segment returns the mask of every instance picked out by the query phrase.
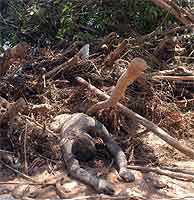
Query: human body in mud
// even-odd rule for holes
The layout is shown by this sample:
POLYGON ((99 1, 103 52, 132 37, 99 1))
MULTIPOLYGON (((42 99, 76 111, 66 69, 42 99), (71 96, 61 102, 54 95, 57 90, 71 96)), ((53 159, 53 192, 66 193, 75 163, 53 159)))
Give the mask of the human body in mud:
POLYGON ((135 180, 134 176, 127 168, 127 162, 126 157, 124 153, 118 145, 113 141, 111 136, 106 128, 103 124, 89 116, 85 114, 81 113, 76 113, 71 115, 69 114, 65 114, 57 116, 51 124, 50 128, 55 131, 60 131, 61 135, 61 147, 63 154, 65 163, 70 176, 92 187, 99 193, 103 193, 111 195, 114 194, 114 190, 111 184, 106 181, 91 174, 87 171, 80 167, 79 162, 81 159, 86 161, 93 157, 95 149, 94 138, 97 137, 101 138, 113 157, 116 163, 120 177, 126 181, 131 182, 135 180))

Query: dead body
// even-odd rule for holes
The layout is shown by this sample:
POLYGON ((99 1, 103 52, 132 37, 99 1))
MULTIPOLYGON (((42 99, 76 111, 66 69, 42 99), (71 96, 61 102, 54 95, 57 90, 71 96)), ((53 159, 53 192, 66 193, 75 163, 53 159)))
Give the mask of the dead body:
POLYGON ((61 143, 62 151, 64 155, 64 159, 69 173, 72 177, 81 181, 93 187, 98 193, 113 194, 114 190, 109 183, 102 179, 92 175, 84 169, 80 167, 78 159, 83 157, 84 154, 86 161, 91 158, 95 149, 95 146, 93 138, 100 137, 106 145, 108 149, 114 158, 118 168, 120 177, 124 179, 125 181, 130 182, 134 181, 135 179, 134 175, 128 171, 127 166, 127 162, 126 157, 124 153, 121 149, 112 139, 109 133, 103 124, 96 120, 82 113, 71 114, 73 115, 66 114, 60 115, 55 118, 53 123, 51 124, 50 128, 55 131, 60 131, 61 135, 61 143), (84 148, 80 148, 82 143, 84 144, 84 148))

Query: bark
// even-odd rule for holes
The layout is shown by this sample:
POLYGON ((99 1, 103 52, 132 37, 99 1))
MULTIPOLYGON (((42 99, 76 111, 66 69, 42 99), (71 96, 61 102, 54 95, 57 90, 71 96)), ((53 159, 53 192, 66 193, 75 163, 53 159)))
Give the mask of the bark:
POLYGON ((132 82, 138 78, 141 74, 147 67, 147 66, 146 62, 142 59, 138 58, 136 58, 128 65, 128 69, 122 75, 117 82, 116 86, 113 90, 111 96, 111 97, 104 101, 98 103, 91 107, 87 112, 87 113, 91 115, 97 111, 101 109, 105 109, 106 108, 115 106, 124 95, 126 88, 127 90, 128 85, 134 83, 132 82))
MULTIPOLYGON (((129 117, 134 118, 138 122, 147 128, 159 137, 170 145, 184 154, 188 156, 193 159, 194 159, 194 151, 190 148, 182 144, 181 144, 175 139, 169 135, 169 134, 159 127, 152 122, 148 120, 136 113, 132 111, 126 107, 119 103, 117 103, 118 108, 126 115, 129 117)), ((83 79, 79 77, 76 78, 76 79, 81 85, 85 85, 88 89, 95 93, 101 98, 104 100, 104 99, 108 99, 111 97, 109 96, 89 83, 83 79)))

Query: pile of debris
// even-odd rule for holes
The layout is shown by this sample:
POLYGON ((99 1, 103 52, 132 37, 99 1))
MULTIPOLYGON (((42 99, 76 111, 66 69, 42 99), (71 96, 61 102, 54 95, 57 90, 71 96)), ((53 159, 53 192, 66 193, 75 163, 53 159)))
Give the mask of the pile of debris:
MULTIPOLYGON (((52 48, 37 48, 23 42, 18 44, 13 48, 7 49, 1 59, 0 68, 0 112, 0 148, 1 164, 12 169, 14 173, 18 173, 29 180, 34 181, 29 175, 36 174, 40 166, 55 168, 62 164, 59 143, 59 136, 48 128, 52 119, 59 114, 81 112, 93 115, 106 126, 108 130, 112 133, 115 140, 124 149, 130 164, 141 164, 141 167, 129 165, 130 168, 145 171, 151 169, 145 166, 159 166, 162 160, 168 160, 168 164, 177 159, 187 160, 189 157, 194 159, 193 142, 193 128, 194 115, 192 111, 194 100, 194 85, 193 44, 193 24, 186 27, 190 32, 180 37, 176 37, 177 33, 183 31, 185 27, 178 27, 171 29, 164 33, 158 31, 141 37, 134 32, 132 37, 127 39, 119 38, 115 32, 111 33, 106 37, 97 43, 85 44, 81 42, 69 42, 69 47, 65 49, 60 48, 67 45, 61 43, 52 48), (189 156, 185 157, 175 151, 169 155, 165 154, 165 158, 161 158, 160 152, 155 152, 145 147, 145 140, 149 139, 148 132, 152 132, 176 149, 189 156), (182 141, 181 145, 178 140, 182 141)), ((189 179, 193 180, 194 175, 189 172, 189 179)), ((179 174, 172 177, 180 178, 179 174)), ((96 161, 96 168, 100 167, 96 161)), ((186 180, 187 175, 181 177, 186 180)))

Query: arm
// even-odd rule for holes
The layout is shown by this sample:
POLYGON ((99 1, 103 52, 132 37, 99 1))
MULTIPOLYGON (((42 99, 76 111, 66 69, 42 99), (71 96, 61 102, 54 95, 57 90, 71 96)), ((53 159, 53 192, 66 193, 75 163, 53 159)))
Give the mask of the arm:
POLYGON ((102 179, 100 179, 92 175, 87 171, 80 167, 78 160, 75 159, 73 154, 72 153, 72 146, 74 142, 74 140, 71 140, 67 139, 67 141, 62 142, 61 147, 62 145, 62 150, 64 158, 68 171, 72 177, 94 188, 97 192, 106 194, 111 195, 115 192, 114 191, 111 185, 104 180, 102 179))
POLYGON ((92 132, 95 131, 96 135, 101 138, 102 138, 104 142, 107 146, 107 147, 110 152, 114 157, 117 165, 119 169, 119 175, 125 180, 129 182, 131 182, 135 180, 135 178, 133 174, 127 169, 127 160, 125 155, 121 148, 120 148, 118 144, 115 143, 112 139, 112 138, 109 133, 105 126, 96 120, 95 122, 95 126, 93 126, 91 130, 92 132))

